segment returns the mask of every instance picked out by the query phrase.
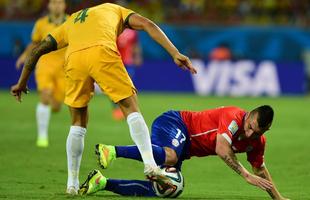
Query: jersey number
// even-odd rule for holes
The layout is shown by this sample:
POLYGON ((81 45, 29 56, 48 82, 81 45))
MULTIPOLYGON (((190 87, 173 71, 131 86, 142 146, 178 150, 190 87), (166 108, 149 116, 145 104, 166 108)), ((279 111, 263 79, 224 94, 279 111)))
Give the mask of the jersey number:
POLYGON ((88 17, 87 13, 88 9, 89 8, 85 9, 84 9, 80 11, 74 20, 74 23, 77 23, 79 20, 81 24, 82 23, 85 22, 86 18, 87 17, 88 17))

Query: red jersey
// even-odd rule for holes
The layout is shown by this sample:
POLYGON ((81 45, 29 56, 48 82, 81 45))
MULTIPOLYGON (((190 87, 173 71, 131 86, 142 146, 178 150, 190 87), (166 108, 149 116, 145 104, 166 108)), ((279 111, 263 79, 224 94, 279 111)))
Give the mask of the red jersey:
POLYGON ((122 60, 125 65, 133 65, 134 55, 134 48, 138 41, 138 35, 136 31, 131 29, 125 29, 122 34, 118 36, 117 43, 118 49, 121 55, 122 60))
POLYGON ((212 109, 199 112, 181 111, 181 117, 187 128, 191 143, 190 148, 190 156, 197 156, 199 157, 211 155, 216 155, 215 148, 216 150, 216 140, 217 134, 222 134, 226 140, 230 143, 233 150, 236 153, 247 152, 247 159, 251 164, 254 167, 258 168, 262 166, 264 162, 264 152, 265 144, 266 140, 264 135, 257 139, 249 139, 243 138, 242 140, 239 136, 244 133, 243 122, 244 124, 244 118, 247 112, 237 107, 219 107, 221 108, 212 109))

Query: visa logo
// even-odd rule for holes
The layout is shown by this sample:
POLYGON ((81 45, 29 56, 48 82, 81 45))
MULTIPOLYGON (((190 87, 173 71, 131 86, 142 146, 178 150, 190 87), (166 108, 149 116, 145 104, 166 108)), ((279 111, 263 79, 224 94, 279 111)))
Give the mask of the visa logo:
POLYGON ((263 61, 257 64, 253 61, 249 60, 243 60, 234 62, 232 61, 212 61, 208 63, 204 63, 204 61, 196 59, 192 61, 198 72, 197 74, 192 76, 194 88, 197 94, 202 95, 208 95, 212 94, 222 96, 259 96, 263 95, 270 96, 278 96, 281 92, 280 82, 279 81, 276 64, 271 61, 263 61))

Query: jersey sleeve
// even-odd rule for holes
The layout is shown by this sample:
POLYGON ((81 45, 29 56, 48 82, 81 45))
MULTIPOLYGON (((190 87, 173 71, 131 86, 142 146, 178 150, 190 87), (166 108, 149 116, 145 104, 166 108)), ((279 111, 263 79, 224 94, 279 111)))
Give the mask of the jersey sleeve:
POLYGON ((43 38, 42 34, 40 30, 40 23, 41 22, 37 21, 34 26, 32 31, 32 35, 31 36, 32 42, 36 43, 40 42, 43 38))
POLYGON ((232 143, 232 135, 229 131, 228 129, 229 123, 230 123, 228 119, 221 117, 220 122, 219 120, 219 125, 218 134, 220 134, 228 141, 231 146, 232 143))
POLYGON ((126 28, 127 25, 130 29, 130 25, 128 24, 129 18, 131 15, 135 13, 135 12, 129 9, 122 7, 120 7, 120 11, 121 17, 123 21, 123 23, 126 28))
POLYGON ((56 44, 58 49, 65 47, 68 45, 68 19, 67 21, 57 28, 51 32, 50 32, 49 36, 50 36, 55 40, 53 40, 56 44))
POLYGON ((247 158, 248 162, 253 166, 251 167, 259 168, 263 166, 264 166, 264 156, 265 144, 266 142, 264 137, 262 137, 260 143, 255 146, 252 151, 247 152, 247 158))
POLYGON ((218 134, 221 134, 231 145, 232 143, 232 139, 233 135, 237 132, 239 128, 237 116, 236 118, 235 115, 230 113, 224 113, 220 116, 219 121, 218 134))

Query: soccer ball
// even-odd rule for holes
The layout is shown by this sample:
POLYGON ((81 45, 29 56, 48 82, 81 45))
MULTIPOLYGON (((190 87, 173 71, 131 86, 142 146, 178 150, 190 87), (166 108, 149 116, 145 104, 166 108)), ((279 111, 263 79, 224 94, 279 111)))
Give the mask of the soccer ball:
POLYGON ((173 189, 165 189, 161 187, 158 183, 154 181, 153 184, 153 188, 155 192, 158 197, 175 198, 179 196, 182 192, 184 187, 184 179, 180 171, 173 167, 169 167, 166 166, 162 167, 161 168, 161 169, 164 175, 169 178, 171 179, 173 185, 173 189))

